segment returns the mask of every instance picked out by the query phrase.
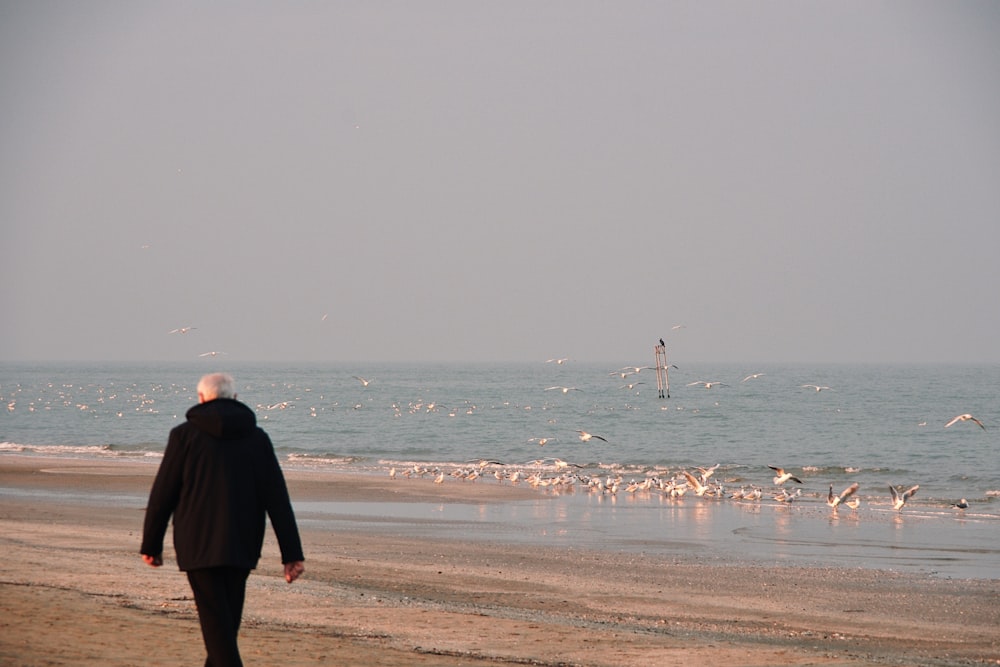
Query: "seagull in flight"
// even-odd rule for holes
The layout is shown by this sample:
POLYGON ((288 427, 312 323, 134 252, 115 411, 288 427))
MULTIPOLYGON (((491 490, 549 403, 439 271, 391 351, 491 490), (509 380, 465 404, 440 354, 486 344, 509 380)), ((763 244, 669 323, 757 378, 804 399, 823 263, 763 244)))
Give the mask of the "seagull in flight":
POLYGON ((367 379, 363 377, 359 376, 351 376, 355 379, 359 381, 362 385, 362 386, 367 387, 372 381, 371 379, 367 379))
POLYGON ((533 437, 528 439, 528 442, 537 442, 539 446, 543 446, 548 443, 557 440, 553 437, 533 437))
POLYGON ((772 479, 775 485, 781 485, 790 480, 794 481, 800 484, 803 484, 801 480, 790 473, 785 471, 783 468, 769 465, 768 467, 776 472, 776 476, 772 479))
POLYGON ((630 390, 634 388, 638 385, 646 384, 643 382, 637 382, 635 383, 628 383, 620 386, 619 388, 622 389, 628 389, 630 390))
POLYGON ((608 442, 607 439, 599 435, 592 434, 583 430, 577 430, 579 437, 582 442, 588 442, 592 439, 598 439, 605 442, 608 442))
POLYGON ((838 495, 834 495, 832 483, 830 484, 829 489, 827 504, 834 509, 857 491, 859 487, 859 483, 855 482, 845 489, 838 495))
POLYGON ((910 497, 915 494, 919 487, 919 485, 915 485, 904 491, 900 492, 894 486, 890 485, 890 490, 893 502, 893 510, 900 511, 910 497))
POLYGON ((174 329, 168 332, 168 334, 172 334, 176 333, 185 334, 197 328, 198 327, 187 326, 189 327, 183 327, 174 329))
POLYGON ((817 392, 820 392, 824 390, 833 390, 828 386, 823 386, 812 384, 804 384, 800 386, 803 388, 809 388, 813 389, 817 392))
POLYGON ((552 386, 545 389, 545 391, 556 390, 560 390, 563 394, 567 394, 570 391, 583 391, 575 387, 556 386, 552 386))
POLYGON ((746 382, 752 379, 756 379, 760 377, 765 375, 765 373, 755 373, 745 377, 741 382, 746 382))
POLYGON ((199 355, 201 357, 213 357, 226 354, 225 352, 219 351, 208 351, 210 352, 206 352, 199 355))
POLYGON ((553 358, 546 360, 546 363, 556 363, 557 365, 561 365, 570 360, 569 358, 553 358))
POLYGON ((697 381, 686 384, 688 386, 703 385, 706 389, 710 389, 714 386, 729 386, 721 381, 697 381))
POLYGON ((945 428, 949 427, 958 422, 963 421, 972 421, 978 425, 984 430, 986 430, 986 428, 982 422, 971 414, 967 413, 955 417, 945 425, 945 428))
POLYGON ((694 492, 696 496, 703 497, 710 487, 705 486, 701 481, 689 472, 685 470, 681 472, 694 492))

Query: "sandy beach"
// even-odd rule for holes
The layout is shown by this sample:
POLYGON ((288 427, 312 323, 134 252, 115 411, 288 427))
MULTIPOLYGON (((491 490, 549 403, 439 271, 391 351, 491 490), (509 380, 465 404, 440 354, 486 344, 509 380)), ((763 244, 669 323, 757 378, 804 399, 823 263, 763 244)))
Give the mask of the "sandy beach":
MULTIPOLYGON (((494 541, 480 534, 463 540, 429 530, 419 536, 396 534, 362 520, 333 531, 299 511, 307 560, 305 577, 291 586, 284 582, 273 536, 268 535, 260 568, 251 576, 240 644, 247 665, 686 665, 695 660, 717 665, 1000 665, 1000 579, 944 579, 872 569, 768 565, 731 558, 656 556, 632 550, 563 548, 535 542, 494 541)), ((148 568, 138 556, 144 501, 157 466, 147 463, 5 456, 0 459, 0 665, 197 665, 205 658, 187 581, 167 551, 164 568, 148 568)), ((471 484, 436 485, 429 479, 393 480, 376 476, 291 471, 286 473, 294 503, 461 503, 496 504, 535 496, 534 490, 471 484)))

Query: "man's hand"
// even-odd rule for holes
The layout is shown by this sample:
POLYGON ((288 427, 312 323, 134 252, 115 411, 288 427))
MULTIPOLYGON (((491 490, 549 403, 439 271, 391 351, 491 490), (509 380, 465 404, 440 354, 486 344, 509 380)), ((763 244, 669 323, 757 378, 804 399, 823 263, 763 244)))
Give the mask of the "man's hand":
POLYGON ((159 567, 163 564, 162 555, 153 556, 145 554, 142 554, 142 558, 145 563, 150 566, 155 567, 159 567))
POLYGON ((304 571, 304 565, 302 561, 295 561, 284 564, 284 575, 287 583, 293 583, 304 571))

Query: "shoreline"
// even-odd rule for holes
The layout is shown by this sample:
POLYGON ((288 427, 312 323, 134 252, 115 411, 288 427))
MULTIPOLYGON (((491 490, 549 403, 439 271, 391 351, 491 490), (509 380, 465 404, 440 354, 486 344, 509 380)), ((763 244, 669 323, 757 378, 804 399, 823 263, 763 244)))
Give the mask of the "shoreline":
MULTIPOLYGON (((925 575, 947 579, 1000 579, 1000 547, 994 538, 1000 523, 995 515, 915 506, 900 512, 875 504, 833 511, 817 498, 787 503, 690 497, 671 499, 656 491, 608 494, 590 492, 585 488, 532 487, 529 483, 502 483, 485 474, 474 482, 445 476, 441 484, 434 483, 433 474, 408 477, 336 467, 316 468, 282 464, 300 524, 327 531, 351 531, 362 525, 368 532, 434 539, 474 539, 497 543, 630 552, 701 561, 832 567, 844 566, 925 575)), ((48 475, 36 479, 32 494, 51 493, 54 500, 82 502, 73 491, 94 475, 103 478, 99 488, 106 502, 130 502, 141 508, 159 463, 159 458, 101 459, 9 454, 0 456, 0 466, 36 468, 48 475), (117 492, 133 494, 131 498, 114 496, 117 492), (136 484, 135 476, 149 478, 136 484)))
MULTIPOLYGON (((484 665, 489 664, 585 665, 682 665, 710 648, 713 665, 885 665, 1000 664, 1000 579, 950 580, 869 568, 766 564, 729 558, 493 540, 486 535, 405 534, 394 525, 362 520, 332 530, 305 511, 299 519, 307 556, 305 577, 289 587, 283 580, 274 537, 268 532, 260 567, 251 575, 241 644, 246 664, 484 665)), ((104 462, 0 456, 0 539, 5 557, 0 565, 0 663, 21 665, 130 664, 196 665, 205 658, 187 583, 168 549, 164 568, 150 569, 138 557, 143 504, 157 466, 149 462, 104 462)), ((499 506, 540 497, 534 490, 474 484, 435 485, 431 480, 393 481, 372 476, 322 473, 285 471, 294 503, 353 502, 499 506)))

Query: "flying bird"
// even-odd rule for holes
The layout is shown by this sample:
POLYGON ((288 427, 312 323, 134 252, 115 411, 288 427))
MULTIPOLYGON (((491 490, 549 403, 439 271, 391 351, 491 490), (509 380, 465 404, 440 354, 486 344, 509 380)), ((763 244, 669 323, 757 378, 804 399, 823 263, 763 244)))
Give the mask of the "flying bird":
POLYGON ((949 427, 958 422, 963 421, 972 421, 978 425, 984 430, 986 430, 986 428, 982 422, 971 414, 967 413, 955 417, 945 425, 945 428, 949 427))
POLYGON ((831 485, 830 483, 827 503, 830 507, 835 508, 846 500, 856 492, 859 487, 859 483, 855 482, 845 489, 838 495, 834 495, 832 483, 831 485))
POLYGON ((894 486, 890 485, 890 491, 893 502, 893 509, 900 511, 910 497, 915 494, 919 487, 919 485, 915 485, 904 491, 900 492, 894 486))
POLYGON ((583 430, 577 430, 580 440, 584 442, 588 442, 592 439, 598 439, 605 442, 608 442, 607 439, 599 435, 589 433, 583 430))
POLYGON ((563 394, 567 394, 570 391, 583 391, 575 387, 556 386, 552 386, 545 389, 545 391, 560 390, 563 394))
POLYGON ((188 326, 190 327, 183 327, 174 329, 168 332, 170 334, 178 333, 185 334, 198 327, 194 327, 188 326))
POLYGON ((729 386, 721 381, 697 381, 686 384, 688 386, 703 385, 706 389, 710 389, 714 386, 729 386))
POLYGON ((367 387, 372 381, 371 379, 367 379, 363 377, 359 376, 351 376, 355 379, 359 381, 362 385, 362 386, 367 387))
POLYGON ((800 386, 803 388, 809 388, 813 389, 817 392, 820 392, 824 390, 833 390, 828 386, 823 386, 812 384, 804 384, 800 386))
POLYGON ((547 360, 546 359, 546 363, 556 363, 557 365, 561 365, 570 360, 568 359, 570 358, 552 358, 547 360))
POLYGON ((202 353, 198 356, 203 357, 213 357, 226 354, 225 352, 219 351, 211 351, 203 353, 202 353))
POLYGON ((790 473, 779 467, 769 465, 768 467, 776 472, 776 476, 772 479, 775 485, 781 485, 785 482, 791 480, 796 482, 802 484, 801 480, 790 473))
POLYGON ((686 478, 687 482, 696 495, 700 497, 705 495, 705 494, 709 489, 709 487, 705 486, 701 481, 689 472, 685 470, 686 471, 682 471, 683 476, 686 478))
POLYGON ((622 389, 628 389, 630 390, 634 388, 639 385, 646 384, 643 382, 637 382, 635 383, 628 383, 620 386, 619 388, 622 389))
POLYGON ((741 382, 746 382, 752 379, 756 379, 766 374, 764 373, 755 373, 745 377, 741 382))

